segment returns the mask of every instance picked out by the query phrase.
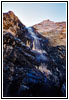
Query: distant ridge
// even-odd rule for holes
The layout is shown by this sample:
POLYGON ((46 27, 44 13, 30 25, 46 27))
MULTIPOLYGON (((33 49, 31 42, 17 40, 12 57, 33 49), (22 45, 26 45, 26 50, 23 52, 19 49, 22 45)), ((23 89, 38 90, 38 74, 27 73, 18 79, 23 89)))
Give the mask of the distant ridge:
POLYGON ((47 37, 49 39, 50 43, 52 46, 61 45, 66 45, 66 22, 65 21, 61 22, 55 22, 51 21, 48 19, 49 20, 45 20, 40 23, 34 25, 33 28, 38 32, 41 34, 43 35, 41 36, 47 37))

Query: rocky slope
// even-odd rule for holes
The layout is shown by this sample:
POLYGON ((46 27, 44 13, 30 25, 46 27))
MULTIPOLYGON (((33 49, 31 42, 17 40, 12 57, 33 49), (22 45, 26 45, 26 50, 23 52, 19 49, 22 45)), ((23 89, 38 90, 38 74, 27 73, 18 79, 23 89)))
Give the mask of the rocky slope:
POLYGON ((48 20, 44 20, 44 21, 38 24, 36 24, 33 26, 36 31, 37 31, 45 37, 47 37, 49 39, 51 47, 52 46, 65 45, 66 45, 66 22, 55 22, 48 20))
POLYGON ((19 17, 16 17, 14 13, 10 11, 11 12, 5 13, 3 15, 3 96, 6 97, 62 97, 66 96, 66 50, 64 45, 62 46, 57 45, 59 46, 54 47, 50 45, 49 39, 43 36, 35 30, 34 29, 33 27, 26 28, 26 26, 22 24, 18 18, 19 17))

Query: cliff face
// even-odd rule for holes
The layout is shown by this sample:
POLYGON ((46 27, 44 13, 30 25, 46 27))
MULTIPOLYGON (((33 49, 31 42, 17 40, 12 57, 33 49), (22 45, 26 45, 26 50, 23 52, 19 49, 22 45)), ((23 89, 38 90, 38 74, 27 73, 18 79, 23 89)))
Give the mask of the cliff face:
POLYGON ((24 24, 21 23, 21 22, 15 14, 11 11, 7 12, 9 13, 4 13, 3 16, 3 29, 4 35, 6 32, 10 32, 13 36, 15 36, 19 38, 25 43, 28 41, 30 41, 28 37, 27 36, 28 33, 26 28, 24 24))
POLYGON ((22 24, 18 18, 19 17, 16 17, 14 13, 10 11, 11 12, 5 13, 3 15, 3 96, 6 97, 44 97, 55 97, 66 96, 66 88, 65 90, 66 82, 66 50, 64 44, 63 46, 59 46, 59 45, 54 47, 50 45, 50 43, 49 39, 43 36, 39 33, 33 27, 27 28, 26 27, 26 26, 22 24))

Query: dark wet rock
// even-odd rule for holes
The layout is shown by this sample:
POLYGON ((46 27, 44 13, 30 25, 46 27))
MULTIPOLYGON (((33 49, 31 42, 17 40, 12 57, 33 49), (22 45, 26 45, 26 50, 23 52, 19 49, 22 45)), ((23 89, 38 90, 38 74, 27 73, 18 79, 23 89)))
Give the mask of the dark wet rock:
POLYGON ((66 83, 63 83, 61 90, 63 94, 63 96, 66 96, 66 83))
POLYGON ((3 74, 3 78, 4 82, 3 81, 4 87, 4 96, 10 96, 14 97, 23 96, 64 96, 64 94, 63 94, 65 90, 61 87, 63 83, 66 79, 65 78, 65 62, 64 64, 65 58, 65 50, 62 46, 60 50, 59 48, 61 47, 51 48, 47 48, 49 49, 47 52, 47 60, 41 63, 43 63, 45 62, 45 67, 47 66, 47 71, 45 68, 44 71, 43 73, 39 68, 41 60, 42 61, 42 57, 40 57, 40 56, 37 52, 33 51, 28 47, 19 39, 15 37, 9 33, 6 33, 3 38, 4 44, 3 55, 4 64, 3 68, 4 68, 3 74), (50 94, 49 91, 53 91, 55 93, 50 94), (50 70, 52 74, 48 74, 50 70), (36 54, 37 56, 39 58, 36 58, 36 54), (62 55, 63 59, 59 57, 61 57, 62 55), (54 50, 54 54, 53 52, 52 50, 54 50))

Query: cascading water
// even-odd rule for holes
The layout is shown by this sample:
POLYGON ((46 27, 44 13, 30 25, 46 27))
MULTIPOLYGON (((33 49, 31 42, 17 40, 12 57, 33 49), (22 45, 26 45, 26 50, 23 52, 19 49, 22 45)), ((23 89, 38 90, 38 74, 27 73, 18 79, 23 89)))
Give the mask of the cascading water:
POLYGON ((32 38, 33 36, 34 41, 33 42, 33 46, 32 50, 37 50, 35 51, 41 50, 41 48, 40 43, 38 38, 31 27, 29 28, 28 29, 29 33, 31 33, 32 38))
POLYGON ((28 30, 28 31, 33 39, 34 39, 33 42, 33 46, 32 50, 34 50, 38 52, 37 58, 35 58, 39 61, 37 62, 42 62, 43 60, 43 62, 47 61, 47 57, 44 55, 46 54, 45 50, 43 50, 41 46, 40 41, 41 38, 38 38, 38 37, 34 31, 33 32, 33 28, 29 27, 28 30))

